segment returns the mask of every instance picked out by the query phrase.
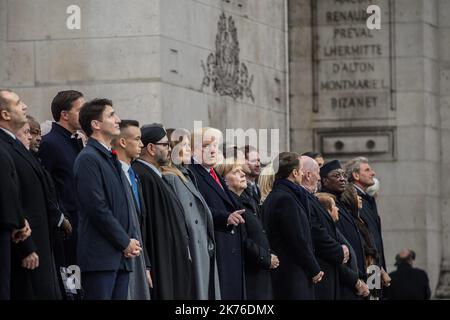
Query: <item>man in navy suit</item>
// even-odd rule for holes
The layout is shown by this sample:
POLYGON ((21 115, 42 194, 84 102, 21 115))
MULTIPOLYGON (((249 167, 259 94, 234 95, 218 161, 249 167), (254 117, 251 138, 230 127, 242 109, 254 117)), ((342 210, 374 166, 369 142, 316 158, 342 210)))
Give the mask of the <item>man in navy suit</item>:
POLYGON ((75 133, 81 129, 79 122, 79 112, 83 104, 86 102, 81 92, 71 90, 59 92, 54 98, 51 105, 51 109, 54 120, 51 131, 43 137, 39 147, 38 157, 41 159, 41 163, 47 170, 53 178, 61 209, 69 220, 72 226, 72 234, 70 239, 64 241, 64 252, 56 252, 55 257, 57 263, 64 266, 77 264, 76 254, 77 240, 78 216, 75 197, 75 191, 73 173, 73 165, 75 160, 83 146, 81 139, 77 139, 75 133))
POLYGON ((82 274, 81 283, 85 291, 85 299, 89 300, 108 299, 122 300, 127 299, 129 279, 129 273, 131 269, 131 258, 139 256, 142 249, 139 241, 134 238, 136 234, 129 212, 128 204, 121 166, 114 152, 111 152, 111 140, 120 134, 119 124, 120 120, 115 113, 110 100, 104 99, 95 99, 85 104, 80 111, 79 118, 80 124, 83 130, 89 138, 86 146, 80 153, 75 161, 74 168, 75 186, 79 205, 79 224, 78 261, 82 274))
POLYGON ((239 225, 245 222, 241 215, 246 210, 235 210, 239 207, 230 196, 227 186, 221 177, 217 175, 213 167, 217 164, 219 136, 222 134, 219 130, 211 128, 204 128, 199 132, 194 133, 194 137, 192 145, 194 148, 193 164, 189 167, 195 175, 197 180, 199 190, 203 196, 212 213, 214 223, 218 269, 221 293, 222 300, 240 300, 245 299, 245 289, 244 280, 241 236, 239 225))
POLYGON ((263 221, 273 251, 277 253, 280 261, 280 266, 272 272, 272 282, 275 299, 302 300, 315 300, 314 285, 321 281, 324 274, 315 256, 311 227, 311 218, 309 212, 304 203, 305 194, 301 186, 303 172, 299 154, 291 152, 282 152, 277 158, 278 168, 272 190, 264 202, 263 207, 263 221))
POLYGON ((2 140, 2 148, 9 154, 14 163, 18 185, 20 204, 23 214, 29 222, 33 234, 26 239, 12 246, 11 285, 11 299, 61 299, 51 244, 51 232, 55 227, 60 216, 52 209, 48 192, 48 182, 40 164, 17 138, 16 134, 27 122, 26 113, 27 107, 16 93, 9 90, 0 90, 1 117, 0 126, 0 140, 2 140))
MULTIPOLYGON (((14 161, 7 149, 7 145, 0 139, 0 212, 0 300, 10 300, 11 258, 11 239, 15 242, 19 240, 24 240, 30 236, 31 232, 28 223, 24 218, 19 198, 20 184, 14 161)), ((8 124, 11 112, 8 99, 3 96, 2 90, 0 90, 0 130, 8 130, 8 128, 15 130, 8 124)), ((27 106, 23 105, 15 110, 22 111, 27 106)))

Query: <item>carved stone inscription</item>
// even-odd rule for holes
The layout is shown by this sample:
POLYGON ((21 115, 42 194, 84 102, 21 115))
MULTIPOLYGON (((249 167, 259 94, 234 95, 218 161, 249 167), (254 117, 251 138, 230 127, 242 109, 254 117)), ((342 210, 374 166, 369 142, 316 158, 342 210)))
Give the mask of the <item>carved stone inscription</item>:
POLYGON ((392 9, 390 0, 317 0, 313 2, 314 32, 314 110, 317 114, 317 120, 328 120, 388 118, 395 107, 391 96, 394 90, 394 70, 392 57, 393 53, 393 43, 390 19, 392 9), (370 14, 366 12, 367 7, 373 3, 381 7, 381 30, 371 30, 365 25, 370 14))

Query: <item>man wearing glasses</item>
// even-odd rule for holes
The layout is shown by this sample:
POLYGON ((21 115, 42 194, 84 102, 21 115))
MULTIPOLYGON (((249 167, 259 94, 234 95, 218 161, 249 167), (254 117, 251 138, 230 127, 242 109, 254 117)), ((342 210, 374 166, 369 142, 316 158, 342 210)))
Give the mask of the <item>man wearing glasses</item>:
POLYGON ((185 300, 194 298, 192 264, 189 248, 189 236, 184 217, 185 213, 178 198, 164 178, 161 172, 161 167, 168 164, 170 148, 166 131, 161 124, 144 125, 141 129, 143 147, 139 159, 133 163, 132 167, 141 182, 143 199, 146 209, 146 225, 143 229, 142 236, 150 258, 153 286, 152 299, 161 300, 185 300))

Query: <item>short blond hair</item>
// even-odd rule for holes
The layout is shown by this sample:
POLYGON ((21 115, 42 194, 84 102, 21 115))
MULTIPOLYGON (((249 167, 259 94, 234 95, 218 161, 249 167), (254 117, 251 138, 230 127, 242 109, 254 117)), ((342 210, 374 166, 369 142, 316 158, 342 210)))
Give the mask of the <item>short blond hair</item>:
POLYGON ((223 163, 216 165, 214 168, 218 174, 224 177, 233 170, 238 167, 241 167, 244 171, 244 169, 241 163, 240 163, 233 158, 226 158, 223 163))

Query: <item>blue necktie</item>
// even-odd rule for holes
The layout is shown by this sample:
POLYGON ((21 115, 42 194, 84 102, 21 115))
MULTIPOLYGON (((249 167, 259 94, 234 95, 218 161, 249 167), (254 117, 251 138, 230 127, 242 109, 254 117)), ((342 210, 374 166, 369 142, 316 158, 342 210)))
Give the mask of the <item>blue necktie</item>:
POLYGON ((139 209, 139 211, 141 207, 139 197, 138 187, 135 173, 131 166, 130 166, 128 170, 128 174, 131 182, 131 185, 134 197, 135 197, 136 202, 139 209))

